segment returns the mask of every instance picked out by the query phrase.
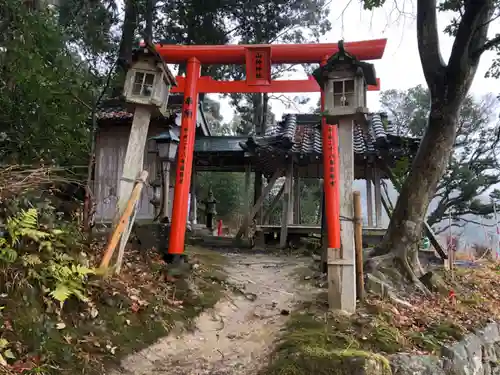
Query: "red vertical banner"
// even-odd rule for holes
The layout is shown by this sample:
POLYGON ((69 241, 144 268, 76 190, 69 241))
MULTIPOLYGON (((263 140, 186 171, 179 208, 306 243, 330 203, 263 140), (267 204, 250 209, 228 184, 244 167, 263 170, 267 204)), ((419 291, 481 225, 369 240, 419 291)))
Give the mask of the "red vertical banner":
POLYGON ((188 212, 188 204, 191 181, 192 168, 194 156, 194 150, 198 101, 198 92, 197 87, 201 66, 199 61, 195 58, 191 58, 187 60, 186 79, 182 112, 180 139, 177 161, 176 178, 172 211, 172 218, 168 250, 169 254, 182 254, 184 250, 185 237, 188 212))
MULTIPOLYGON (((321 119, 322 136, 323 158, 323 171, 325 202, 325 210, 327 229, 328 248, 341 249, 340 232, 340 191, 339 187, 340 173, 339 167, 340 165, 339 154, 338 125, 327 124, 325 118, 321 119)), ((321 111, 324 112, 325 100, 323 90, 321 93, 321 111)), ((323 66, 326 61, 322 61, 323 66)))
POLYGON ((246 74, 246 81, 247 85, 271 85, 271 47, 255 46, 257 47, 247 47, 245 52, 246 74))

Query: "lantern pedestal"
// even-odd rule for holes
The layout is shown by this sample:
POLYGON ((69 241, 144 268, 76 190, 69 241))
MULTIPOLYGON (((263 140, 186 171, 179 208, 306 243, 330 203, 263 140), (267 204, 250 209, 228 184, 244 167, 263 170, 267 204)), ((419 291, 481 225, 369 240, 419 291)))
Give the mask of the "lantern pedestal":
POLYGON ((339 162, 339 191, 341 226, 340 237, 341 249, 328 249, 327 256, 328 271, 329 299, 330 308, 342 310, 350 313, 354 313, 356 308, 356 285, 355 262, 354 229, 354 210, 353 197, 354 165, 353 136, 353 116, 347 116, 339 119, 338 126, 339 162))
POLYGON ((326 112, 323 115, 323 116, 328 124, 338 124, 344 119, 348 116, 353 120, 361 124, 363 124, 367 122, 366 116, 370 113, 367 107, 359 107, 356 109, 356 113, 352 114, 352 109, 345 107, 344 108, 340 107, 341 108, 336 108, 333 114, 326 112))
POLYGON ((118 192, 117 213, 117 218, 121 217, 130 197, 136 180, 142 170, 144 155, 152 108, 148 106, 137 105, 135 109, 134 116, 130 132, 128 144, 126 152, 122 174, 119 184, 118 192))
POLYGON ((162 193, 163 205, 163 209, 162 216, 163 218, 171 216, 169 215, 170 187, 170 176, 171 162, 169 161, 162 161, 161 164, 162 164, 163 174, 162 193))

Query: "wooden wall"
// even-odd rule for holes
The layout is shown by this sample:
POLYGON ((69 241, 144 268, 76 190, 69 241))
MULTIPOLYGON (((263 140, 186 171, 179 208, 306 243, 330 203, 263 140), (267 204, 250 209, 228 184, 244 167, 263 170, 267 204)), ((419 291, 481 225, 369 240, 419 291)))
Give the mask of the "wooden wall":
MULTIPOLYGON (((131 124, 114 124, 111 126, 101 126, 98 132, 96 146, 96 163, 93 187, 94 202, 96 203, 96 214, 95 218, 96 224, 110 222, 113 218, 115 213, 117 196, 117 191, 118 185, 122 172, 131 124)), ((153 141, 148 141, 144 158, 144 169, 149 172, 148 182, 152 181, 157 177, 158 169, 156 152, 153 141)), ((138 219, 153 219, 154 215, 154 208, 149 201, 152 197, 152 188, 148 186, 143 189, 142 195, 139 204, 139 210, 136 217, 138 219)), ((152 122, 149 129, 148 138, 157 135, 165 130, 165 125, 152 122)), ((171 181, 175 176, 175 166, 172 166, 171 177, 171 181)))

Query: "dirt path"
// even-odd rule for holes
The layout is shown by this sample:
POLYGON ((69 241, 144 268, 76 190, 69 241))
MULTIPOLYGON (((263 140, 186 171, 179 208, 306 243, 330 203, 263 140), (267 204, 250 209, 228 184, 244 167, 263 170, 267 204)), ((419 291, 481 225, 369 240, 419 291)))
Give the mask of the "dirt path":
POLYGON ((290 257, 274 257, 266 255, 246 254, 227 254, 230 262, 227 268, 230 282, 244 289, 248 296, 232 296, 218 302, 213 309, 204 313, 197 319, 195 332, 181 334, 177 337, 174 333, 162 339, 152 346, 125 359, 122 363, 121 374, 138 375, 158 375, 162 374, 181 375, 255 375, 261 366, 267 364, 267 358, 291 308, 304 296, 305 288, 297 286, 291 273, 298 268, 307 265, 307 260, 290 257))

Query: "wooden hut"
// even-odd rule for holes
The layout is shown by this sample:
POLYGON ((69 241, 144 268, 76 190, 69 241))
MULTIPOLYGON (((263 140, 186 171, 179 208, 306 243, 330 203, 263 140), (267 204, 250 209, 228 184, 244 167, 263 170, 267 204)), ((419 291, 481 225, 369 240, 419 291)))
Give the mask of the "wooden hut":
MULTIPOLYGON (((127 110, 126 104, 120 100, 109 100, 102 105, 98 115, 98 129, 95 153, 96 160, 93 176, 93 199, 95 206, 95 220, 96 224, 111 222, 116 211, 117 190, 119 181, 122 175, 123 163, 134 113, 127 110)), ((165 116, 159 114, 151 119, 148 135, 148 139, 157 135, 169 129, 178 133, 180 129, 180 115, 183 95, 171 95, 169 101, 169 113, 165 116)), ((149 140, 144 154, 144 169, 149 172, 149 182, 159 178, 159 166, 155 141, 149 140)), ((136 219, 141 220, 150 220, 154 218, 154 208, 150 201, 153 196, 152 188, 148 186, 142 194, 136 219)), ((200 104, 198 114, 196 138, 210 136, 210 130, 200 104)), ((173 187, 175 180, 175 172, 170 175, 171 180, 170 197, 173 198, 173 187)))

